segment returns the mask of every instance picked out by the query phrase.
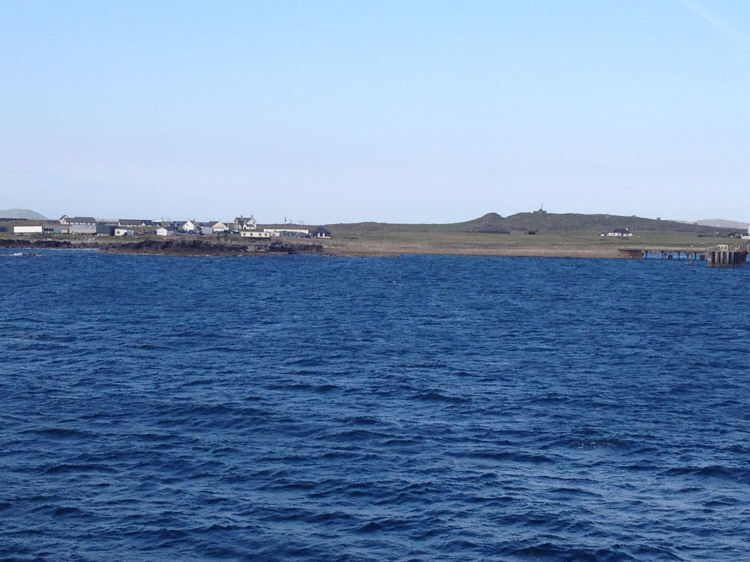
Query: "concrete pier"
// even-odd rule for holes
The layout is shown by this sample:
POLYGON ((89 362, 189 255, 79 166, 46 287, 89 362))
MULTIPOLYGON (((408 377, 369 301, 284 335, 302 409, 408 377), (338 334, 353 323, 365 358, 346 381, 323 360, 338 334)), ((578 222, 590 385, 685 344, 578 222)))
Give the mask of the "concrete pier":
POLYGON ((706 253, 707 267, 720 267, 724 268, 739 267, 746 263, 747 254, 747 250, 736 248, 731 249, 726 245, 718 245, 708 249, 706 253))

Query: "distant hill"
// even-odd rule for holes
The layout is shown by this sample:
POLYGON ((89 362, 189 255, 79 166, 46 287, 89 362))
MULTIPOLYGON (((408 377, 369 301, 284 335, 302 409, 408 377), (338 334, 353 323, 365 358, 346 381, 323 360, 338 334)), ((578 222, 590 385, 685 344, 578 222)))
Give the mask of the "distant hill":
MULTIPOLYGON (((660 219, 652 219, 634 216, 626 216, 603 214, 578 214, 574 213, 558 214, 543 212, 531 212, 514 214, 499 221, 492 217, 492 229, 519 230, 527 230, 541 233, 582 232, 604 232, 617 228, 627 228, 634 232, 708 232, 715 228, 707 226, 660 219)), ((485 231, 482 226, 492 214, 464 224, 472 225, 475 231, 485 231)))
POLYGON ((39 220, 49 220, 42 215, 31 210, 23 209, 11 209, 9 210, 0 210, 0 218, 12 218, 16 219, 39 220))
POLYGON ((746 230, 750 224, 740 222, 722 219, 702 219, 704 220, 695 221, 695 224, 712 227, 723 228, 728 228, 740 230, 746 230))
POLYGON ((713 234, 717 228, 728 232, 737 228, 721 227, 667 220, 604 214, 579 214, 573 213, 559 214, 538 212, 519 213, 505 217, 493 212, 466 222, 443 224, 399 224, 371 222, 328 225, 343 234, 386 234, 390 232, 459 233, 506 233, 525 232, 541 234, 554 234, 579 233, 588 235, 601 233, 617 228, 629 228, 636 236, 639 232, 660 233, 680 233, 713 234))

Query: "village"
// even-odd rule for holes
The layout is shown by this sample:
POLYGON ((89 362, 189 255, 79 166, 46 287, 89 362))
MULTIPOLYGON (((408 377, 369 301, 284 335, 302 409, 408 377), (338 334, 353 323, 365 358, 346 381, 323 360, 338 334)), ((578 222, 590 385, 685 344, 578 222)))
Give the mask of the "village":
MULTIPOLYGON (((180 236, 238 236, 244 238, 267 239, 278 237, 309 238, 331 238, 331 232, 322 226, 311 228, 303 228, 297 225, 259 229, 257 221, 252 217, 237 216, 233 222, 214 221, 200 222, 195 220, 175 221, 157 221, 146 219, 133 219, 99 220, 92 217, 84 217, 63 215, 56 221, 31 221, 16 219, 11 224, 13 235, 92 235, 122 237, 154 235, 159 237, 180 236)), ((8 231, 10 226, 0 226, 0 231, 8 231)))

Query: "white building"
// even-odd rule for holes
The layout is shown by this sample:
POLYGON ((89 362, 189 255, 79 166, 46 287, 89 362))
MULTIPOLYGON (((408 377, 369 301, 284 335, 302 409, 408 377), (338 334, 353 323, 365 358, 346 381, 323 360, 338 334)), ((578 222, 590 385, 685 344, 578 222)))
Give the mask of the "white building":
POLYGON ((243 230, 239 232, 241 237, 256 238, 270 238, 271 234, 267 232, 263 232, 250 230, 243 230))
POLYGON ((188 233, 197 231, 197 226, 195 222, 191 220, 189 220, 182 224, 183 225, 180 227, 180 231, 188 233))
POLYGON ((174 234, 174 230, 166 228, 167 227, 161 227, 156 229, 156 235, 159 236, 168 236, 174 234))
POLYGON ((290 229, 285 228, 283 229, 264 229, 264 232, 268 233, 272 237, 284 236, 301 237, 305 237, 309 236, 309 229, 290 229))
POLYGON ((212 233, 215 234, 220 234, 228 232, 229 230, 228 226, 224 223, 220 221, 219 221, 212 225, 212 233))
POLYGON ((13 229, 14 234, 32 235, 33 234, 43 234, 43 226, 39 225, 40 226, 14 226, 13 229))
POLYGON ((134 230, 129 229, 120 227, 118 227, 114 229, 114 236, 134 236, 135 233, 134 230))
POLYGON ((605 237, 603 236, 610 237, 631 237, 632 233, 629 229, 625 228, 616 228, 612 230, 605 233, 601 233, 600 236, 605 237))

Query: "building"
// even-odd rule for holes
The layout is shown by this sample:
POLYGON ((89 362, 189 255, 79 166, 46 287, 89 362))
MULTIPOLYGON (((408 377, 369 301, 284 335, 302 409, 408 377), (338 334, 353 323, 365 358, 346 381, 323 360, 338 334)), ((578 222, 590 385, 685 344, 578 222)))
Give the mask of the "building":
POLYGON ((117 225, 110 223, 97 223, 96 228, 96 234, 99 235, 114 236, 114 231, 117 225))
POLYGON ((264 229, 264 232, 267 232, 272 237, 286 236, 291 237, 309 237, 310 233, 309 229, 301 229, 283 228, 281 229, 264 229))
POLYGON ((193 220, 188 220, 180 226, 180 230, 185 233, 195 233, 197 229, 197 225, 195 221, 193 220))
POLYGON ((235 231, 238 232, 253 230, 256 230, 258 224, 251 214, 250 218, 246 218, 242 216, 235 218, 233 226, 235 231))
POLYGON ((43 228, 42 224, 37 226, 14 226, 13 229, 14 234, 28 235, 39 234, 43 234, 43 228))
POLYGON ((96 219, 92 217, 70 217, 66 215, 63 215, 58 222, 63 225, 96 226, 96 219))
POLYGON ((144 219, 118 219, 118 227, 137 229, 138 228, 149 227, 153 227, 153 221, 144 219))
POLYGON ((121 227, 116 227, 114 230, 114 236, 134 236, 135 232, 134 230, 121 227))
POLYGON ((212 233, 215 234, 220 234, 227 233, 229 230, 228 226, 224 223, 220 221, 218 221, 212 225, 212 233))
POLYGON ((331 238, 331 232, 322 226, 318 226, 311 232, 310 236, 314 238, 331 238))
POLYGON ((92 234, 97 234, 97 227, 96 222, 92 224, 71 224, 67 226, 67 230, 69 234, 87 235, 92 234))
POLYGON ((625 228, 616 228, 614 229, 600 234, 601 237, 631 237, 632 233, 629 229, 625 228))
POLYGON ((169 236, 175 234, 175 230, 171 228, 164 227, 160 227, 156 229, 156 235, 159 236, 169 236))
POLYGON ((270 238, 272 234, 262 231, 244 230, 240 232, 240 236, 250 238, 270 238))

